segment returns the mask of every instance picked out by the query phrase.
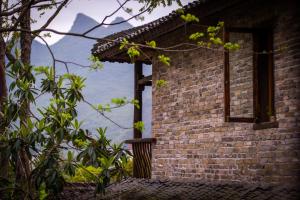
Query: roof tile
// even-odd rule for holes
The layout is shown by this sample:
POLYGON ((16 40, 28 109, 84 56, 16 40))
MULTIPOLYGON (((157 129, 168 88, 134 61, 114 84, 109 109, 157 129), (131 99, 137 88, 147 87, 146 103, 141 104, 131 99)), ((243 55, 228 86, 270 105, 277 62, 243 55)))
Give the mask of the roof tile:
MULTIPOLYGON (((112 34, 101 39, 95 44, 92 50, 92 54, 97 55, 101 55, 115 46, 120 44, 123 39, 125 38, 128 40, 132 40, 141 35, 147 32, 151 32, 154 29, 161 26, 166 23, 167 23, 181 15, 175 11, 173 11, 168 15, 160 18, 147 24, 136 27, 112 34)), ((187 12, 191 9, 197 7, 197 6, 206 2, 210 0, 197 0, 193 2, 192 2, 182 8, 186 12, 187 12)))

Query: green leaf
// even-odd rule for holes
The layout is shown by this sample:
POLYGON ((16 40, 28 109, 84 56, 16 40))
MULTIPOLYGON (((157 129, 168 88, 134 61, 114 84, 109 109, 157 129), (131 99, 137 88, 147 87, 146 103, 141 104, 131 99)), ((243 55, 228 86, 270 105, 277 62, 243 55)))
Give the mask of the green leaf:
POLYGON ((143 121, 139 121, 134 123, 134 128, 139 131, 142 132, 144 132, 145 128, 144 123, 143 121))
POLYGON ((127 103, 127 101, 126 97, 122 97, 124 98, 113 98, 112 97, 111 102, 116 105, 121 106, 127 103))
POLYGON ((217 26, 222 27, 224 27, 224 22, 223 21, 219 21, 217 25, 217 26))
POLYGON ((68 151, 67 156, 68 161, 71 162, 73 158, 73 153, 70 151, 68 151))
POLYGON ((126 47, 129 43, 129 41, 125 38, 123 38, 122 43, 121 41, 119 49, 121 50, 126 47))
POLYGON ((147 42, 146 43, 147 45, 153 48, 156 48, 156 42, 152 40, 153 41, 147 42))
POLYGON ((127 53, 132 60, 134 58, 140 56, 140 53, 137 46, 130 46, 132 47, 128 48, 127 53))
POLYGON ((19 48, 15 48, 15 55, 16 59, 20 59, 21 54, 21 50, 19 48))
POLYGON ((191 34, 189 37, 190 40, 195 40, 199 39, 199 38, 204 36, 204 33, 200 32, 198 32, 191 34))
POLYGON ((181 15, 181 19, 182 19, 186 22, 191 22, 196 21, 194 22, 199 22, 199 18, 194 15, 187 13, 189 14, 184 15, 184 14, 181 15))
POLYGON ((111 109, 110 104, 106 104, 104 108, 102 109, 107 112, 111 112, 111 109))
POLYGON ((240 45, 236 43, 234 43, 228 42, 224 44, 224 48, 228 50, 234 50, 232 51, 240 49, 240 45))
POLYGON ((80 148, 84 148, 88 146, 88 142, 84 141, 80 139, 76 139, 71 143, 75 144, 73 145, 80 148))
POLYGON ((168 66, 170 66, 170 58, 164 55, 159 55, 158 57, 159 61, 168 66))
POLYGON ((98 103, 97 110, 100 110, 98 111, 103 112, 103 105, 99 104, 98 103))
POLYGON ((167 81, 163 80, 157 80, 156 82, 156 86, 158 89, 165 86, 167 83, 167 81))
POLYGON ((218 45, 223 45, 223 40, 222 42, 221 38, 217 37, 217 38, 212 37, 211 39, 210 37, 210 40, 213 44, 218 45))
POLYGON ((130 103, 134 105, 137 109, 140 109, 140 105, 139 100, 135 99, 132 99, 130 103))
POLYGON ((216 26, 210 26, 207 28, 207 32, 210 33, 214 33, 220 30, 220 27, 216 26))

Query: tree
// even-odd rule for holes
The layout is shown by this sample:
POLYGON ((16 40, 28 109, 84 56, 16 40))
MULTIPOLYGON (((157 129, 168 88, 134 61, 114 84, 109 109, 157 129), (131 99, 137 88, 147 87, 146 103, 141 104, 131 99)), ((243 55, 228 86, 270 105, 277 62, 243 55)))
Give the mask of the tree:
MULTIPOLYGON (((6 45, 4 40, 3 37, 0 37, 0 107, 1 109, 4 101, 7 96, 7 90, 5 74, 5 52, 4 50, 6 45)), ((0 162, 4 164, 2 166, 0 169, 0 176, 6 178, 7 178, 7 163, 1 154, 0 152, 0 162)), ((2 28, 2 25, 3 21, 1 16, 0 21, 0 28, 2 28)), ((2 10, 3 4, 2 0, 0 3, 0 10, 2 10)), ((0 133, 2 133, 4 131, 2 126, 1 128, 0 126, 0 133)), ((0 116, 0 123, 1 121, 3 116, 0 116)))
MULTIPOLYGON (((110 25, 105 22, 108 17, 114 15, 119 9, 125 9, 125 5, 129 0, 124 1, 117 10, 106 16, 100 24, 88 30, 84 33, 65 33, 46 28, 71 0, 58 1, 54 0, 23 0, 15 1, 5 0, 0 2, 0 85, 0 128, 1 132, 0 147, 1 151, 0 182, 1 187, 0 194, 17 199, 38 199, 38 191, 42 189, 50 195, 56 195, 62 190, 64 182, 63 172, 74 176, 75 169, 90 165, 102 168, 97 178, 98 191, 103 191, 106 185, 110 182, 111 176, 121 178, 127 175, 124 167, 130 154, 119 145, 112 145, 105 135, 106 129, 98 128, 98 138, 92 137, 88 130, 83 130, 77 116, 76 106, 78 102, 83 101, 87 103, 81 92, 84 85, 84 77, 69 73, 60 76, 56 75, 56 63, 59 62, 68 68, 69 62, 56 59, 42 35, 43 30, 59 34, 77 36, 95 40, 100 38, 91 37, 87 34, 97 28, 104 25, 110 25), (48 67, 44 66, 35 67, 31 65, 31 42, 37 37, 44 41, 52 55, 53 65, 48 67), (45 10, 54 9, 53 13, 44 24, 38 30, 31 30, 31 9, 38 9, 42 15, 45 10), (52 95, 51 103, 45 108, 38 108, 40 117, 31 112, 30 105, 35 104, 35 100, 46 92, 52 95), (41 83, 41 89, 35 88, 36 75, 43 76, 41 83), (68 151, 67 156, 61 156, 62 151, 66 151, 71 149, 77 151, 76 160, 72 152, 68 151), (8 88, 6 84, 6 76, 10 76, 13 80, 8 88)), ((104 107, 100 104, 96 106, 90 104, 90 106, 106 118, 105 111, 120 107, 131 103, 138 107, 138 101, 120 98, 112 100, 113 106, 104 107)), ((175 0, 139 0, 144 6, 138 14, 132 15, 129 19, 137 17, 143 13, 152 10, 161 4, 169 5, 175 0)), ((98 68, 101 64, 98 58, 91 57, 91 68, 98 68)), ((115 123, 112 119, 108 119, 115 123)))

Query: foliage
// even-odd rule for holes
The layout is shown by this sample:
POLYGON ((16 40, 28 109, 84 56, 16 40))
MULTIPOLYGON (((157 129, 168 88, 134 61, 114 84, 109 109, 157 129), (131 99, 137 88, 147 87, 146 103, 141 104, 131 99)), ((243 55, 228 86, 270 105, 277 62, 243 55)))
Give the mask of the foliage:
POLYGON ((144 122, 143 121, 139 121, 134 123, 134 128, 141 132, 144 132, 145 128, 144 122))
POLYGON ((185 15, 183 14, 182 13, 181 18, 186 22, 199 22, 199 18, 194 15, 193 15, 189 13, 185 15))
POLYGON ((127 53, 132 60, 137 57, 140 56, 140 51, 138 50, 138 46, 132 46, 128 48, 127 53))
MULTIPOLYGON (((224 42, 221 37, 222 31, 224 26, 224 22, 220 21, 214 26, 207 26, 207 28, 201 32, 197 31, 189 35, 188 39, 193 42, 187 45, 194 45, 199 47, 206 48, 213 50, 222 47, 226 51, 234 51, 239 49, 240 47, 238 43, 224 42)), ((129 41, 124 38, 120 45, 120 50, 127 47, 127 53, 129 57, 130 57, 132 61, 143 54, 148 58, 152 56, 147 56, 141 49, 141 47, 149 48, 164 52, 171 51, 178 51, 176 52, 186 51, 186 49, 172 49, 176 46, 183 46, 183 44, 178 44, 172 47, 167 48, 159 47, 157 46, 157 42, 153 40, 145 43, 147 45, 139 45, 129 41)), ((192 14, 188 13, 185 14, 184 10, 181 8, 176 10, 176 12, 185 23, 199 23, 200 21, 198 17, 192 14)), ((171 58, 161 53, 157 57, 159 62, 166 66, 170 66, 171 58)), ((156 80, 156 86, 158 89, 166 85, 168 82, 162 79, 156 80)))
POLYGON ((238 50, 240 47, 240 45, 236 43, 226 42, 228 43, 224 44, 224 48, 228 50, 238 50))
MULTIPOLYGON (((48 194, 55 195, 62 191, 66 178, 72 179, 72 177, 79 173, 78 169, 84 169, 95 175, 93 180, 97 182, 97 191, 101 193, 110 182, 112 176, 119 180, 123 177, 129 175, 128 171, 125 167, 127 163, 130 152, 122 148, 122 144, 118 145, 112 145, 105 135, 106 129, 102 128, 97 128, 98 138, 91 137, 88 131, 81 128, 82 122, 78 121, 76 108, 78 103, 85 100, 81 90, 85 87, 85 78, 69 73, 57 76, 54 67, 48 67, 44 66, 34 67, 30 65, 23 64, 20 59, 8 64, 7 71, 8 75, 14 78, 9 88, 10 94, 4 104, 1 126, 6 127, 5 131, 1 136, 0 142, 1 142, 0 150, 5 153, 6 158, 10 160, 12 171, 16 170, 16 163, 18 156, 23 155, 29 158, 32 163, 32 169, 29 173, 28 186, 25 188, 35 187, 42 199, 48 194), (34 104, 37 97, 48 92, 52 97, 48 106, 37 109, 39 116, 30 113, 24 122, 20 117, 26 112, 23 106, 24 100, 34 104), (42 76, 40 89, 36 87, 36 75, 42 76), (76 149, 77 156, 74 156, 72 151, 65 152, 66 146, 76 149)), ((114 98, 111 102, 119 107, 129 103, 137 104, 134 100, 126 100, 126 98, 114 98)), ((14 186, 14 173, 6 180, 1 180, 1 182, 5 181, 14 186)), ((23 190, 24 187, 15 185, 16 188, 23 190)), ((19 53, 16 49, 16 58, 19 58, 19 53)), ((12 196, 15 190, 8 190, 12 196)), ((27 194, 30 195, 29 191, 22 191, 27 194)), ((88 181, 92 177, 86 177, 88 181)))
MULTIPOLYGON (((74 182, 76 183, 81 182, 85 182, 89 183, 93 182, 97 182, 98 178, 102 171, 102 168, 100 167, 95 167, 91 165, 88 166, 80 165, 76 168, 75 173, 73 176, 71 176, 65 173, 63 176, 67 182, 74 182)), ((131 175, 132 175, 133 165, 132 158, 130 157, 125 161, 127 162, 122 163, 123 170, 124 170, 126 174, 131 175)), ((119 175, 113 175, 111 178, 112 182, 113 182, 117 181, 120 177, 117 176, 119 175)))
POLYGON ((125 48, 127 48, 127 53, 131 59, 133 62, 135 58, 141 55, 139 48, 139 46, 132 42, 133 43, 129 43, 129 41, 125 38, 123 38, 122 43, 121 41, 119 49, 121 50, 125 48))
POLYGON ((132 99, 130 100, 125 97, 121 98, 112 98, 111 100, 111 104, 107 103, 103 105, 104 104, 97 104, 92 107, 101 113, 106 112, 111 112, 113 108, 114 109, 119 108, 126 105, 131 104, 135 106, 136 108, 140 109, 139 101, 135 99, 132 99), (111 105, 112 104, 114 105, 111 105))
POLYGON ((202 37, 204 37, 204 33, 202 32, 196 32, 192 34, 189 36, 190 41, 191 40, 196 40, 202 37))
POLYGON ((155 48, 157 46, 155 41, 151 40, 153 41, 147 42, 146 43, 147 45, 153 48, 155 48))
POLYGON ((125 38, 123 38, 122 43, 121 41, 119 49, 121 50, 126 47, 129 43, 129 41, 125 38))
POLYGON ((159 88, 160 88, 166 85, 167 83, 167 81, 160 79, 162 80, 157 80, 156 83, 156 87, 159 88))
POLYGON ((168 66, 170 66, 170 58, 164 55, 159 55, 158 57, 159 61, 168 66))
POLYGON ((89 58, 89 59, 91 62, 91 69, 96 70, 104 69, 103 68, 103 64, 100 60, 99 57, 98 57, 91 55, 89 58))
POLYGON ((153 9, 161 5, 165 6, 169 6, 172 5, 173 2, 175 2, 179 5, 182 6, 181 1, 182 0, 137 0, 138 2, 143 3, 144 3, 145 6, 142 9, 142 10, 148 8, 149 8, 149 12, 153 11, 153 9))
POLYGON ((65 179, 69 182, 76 182, 74 183, 81 182, 92 182, 96 181, 98 176, 101 172, 101 168, 100 167, 86 166, 81 166, 77 168, 76 167, 75 174, 72 176, 71 176, 67 174, 64 175, 65 179))

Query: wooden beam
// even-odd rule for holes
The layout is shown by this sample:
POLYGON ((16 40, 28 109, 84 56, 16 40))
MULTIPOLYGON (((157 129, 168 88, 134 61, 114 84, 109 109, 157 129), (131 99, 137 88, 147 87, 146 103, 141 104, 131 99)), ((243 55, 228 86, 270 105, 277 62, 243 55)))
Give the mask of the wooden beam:
POLYGON ((255 52, 259 52, 258 47, 258 36, 257 34, 253 34, 253 106, 253 111, 255 119, 255 122, 258 122, 260 117, 260 109, 259 100, 260 96, 259 91, 258 72, 258 54, 255 52))
MULTIPOLYGON (((229 57, 229 52, 228 50, 224 50, 224 112, 225 122, 229 122, 230 112, 230 74, 229 57)), ((223 32, 224 38, 224 42, 229 42, 229 33, 225 27, 224 29, 224 34, 223 32)))
POLYGON ((253 123, 255 122, 255 118, 240 117, 229 117, 227 118, 228 122, 233 122, 248 123, 253 123))
POLYGON ((138 80, 138 85, 143 86, 152 86, 152 75, 150 75, 145 77, 144 77, 138 80))
POLYGON ((274 81, 274 60, 273 45, 274 35, 272 30, 269 30, 268 33, 268 53, 269 51, 268 58, 268 88, 269 86, 268 92, 269 92, 268 97, 269 103, 268 101, 269 110, 271 115, 276 116, 275 114, 274 97, 275 84, 274 81))
POLYGON ((139 139, 134 139, 126 140, 123 142, 127 144, 140 143, 156 143, 156 138, 137 138, 139 139))
POLYGON ((279 126, 279 125, 278 121, 274 121, 276 122, 269 122, 257 123, 253 124, 253 129, 256 130, 268 129, 273 128, 278 128, 279 126))
MULTIPOLYGON (((138 100, 139 102, 140 107, 139 109, 135 107, 134 108, 134 119, 133 123, 135 123, 139 121, 142 121, 142 93, 144 89, 144 86, 139 85, 138 82, 140 80, 143 78, 143 67, 142 62, 135 62, 134 67, 134 99, 138 100)), ((135 129, 134 128, 133 134, 133 138, 142 138, 142 134, 139 130, 135 129)))

